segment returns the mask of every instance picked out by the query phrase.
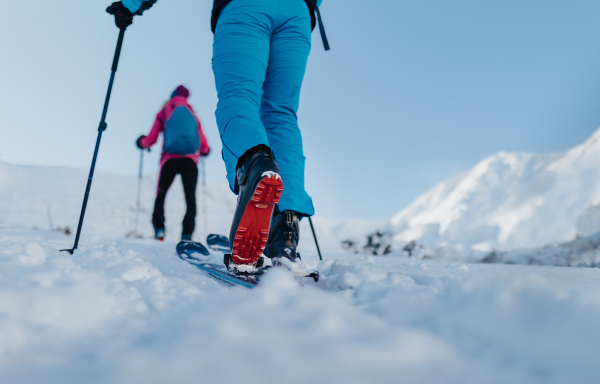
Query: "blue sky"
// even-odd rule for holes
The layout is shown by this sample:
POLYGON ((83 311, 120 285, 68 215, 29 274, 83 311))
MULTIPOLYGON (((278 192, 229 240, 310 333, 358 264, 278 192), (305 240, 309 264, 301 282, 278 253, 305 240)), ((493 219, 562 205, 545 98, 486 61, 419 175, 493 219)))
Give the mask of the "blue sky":
MULTIPOLYGON (((472 167, 485 157, 499 151, 540 153, 562 151, 582 142, 600 126, 600 2, 584 0, 421 1, 381 0, 374 2, 351 0, 324 0, 322 12, 332 50, 324 53, 317 30, 313 34, 313 48, 307 69, 299 113, 307 162, 307 188, 313 198, 318 216, 333 218, 387 219, 437 183, 472 167)), ((8 2, 0 15, 0 85, 0 160, 18 164, 61 165, 89 168, 110 71, 118 31, 104 10, 108 2, 66 0, 57 2, 8 2)), ((161 0, 127 31, 97 165, 99 171, 137 175, 139 154, 133 144, 138 135, 147 133, 155 115, 176 85, 183 83, 192 91, 191 101, 202 121, 214 151, 207 161, 208 182, 225 183, 225 172, 220 155, 220 144, 214 116, 216 95, 211 67, 212 39, 209 24, 212 1, 161 0)), ((145 161, 146 172, 158 172, 158 148, 145 161)))

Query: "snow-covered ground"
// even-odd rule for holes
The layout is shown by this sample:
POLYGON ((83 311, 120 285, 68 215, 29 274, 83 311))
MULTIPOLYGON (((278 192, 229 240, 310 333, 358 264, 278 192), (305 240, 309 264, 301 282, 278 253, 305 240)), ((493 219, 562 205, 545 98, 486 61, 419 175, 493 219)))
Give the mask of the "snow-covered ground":
MULTIPOLYGON (((174 250, 183 213, 179 181, 167 199, 167 242, 155 243, 149 223, 155 177, 145 177, 140 228, 142 239, 124 237, 133 228, 137 178, 97 174, 79 248, 73 256, 58 249, 72 247, 73 237, 49 228, 76 226, 87 174, 85 170, 21 166, 0 163, 0 382, 5 383, 191 383, 283 383, 597 383, 600 372, 597 356, 600 351, 600 275, 597 268, 586 268, 466 263, 458 248, 454 257, 420 260, 398 250, 384 257, 347 254, 339 250, 339 237, 346 233, 364 233, 380 223, 315 221, 326 259, 319 262, 308 228, 302 227, 302 257, 309 266, 318 268, 322 277, 318 283, 307 281, 303 287, 282 271, 272 270, 257 289, 227 288, 178 258, 174 250)), ((235 200, 224 185, 209 185, 199 212, 197 238, 201 238, 204 208, 211 232, 227 233, 235 200)), ((592 247, 596 240, 592 237, 578 240, 592 247)))
POLYGON ((100 237, 86 241, 74 255, 58 251, 68 238, 53 231, 14 228, 0 231, 0 375, 6 383, 52 382, 69 383, 187 383, 191 382, 310 383, 596 383, 600 370, 597 358, 600 347, 600 276, 597 269, 471 264, 434 261, 415 262, 395 253, 386 258, 328 253, 320 264, 315 254, 305 254, 306 262, 322 271, 322 281, 300 286, 285 273, 272 270, 258 289, 227 288, 176 257, 173 243, 158 244, 149 239, 104 239, 100 237))

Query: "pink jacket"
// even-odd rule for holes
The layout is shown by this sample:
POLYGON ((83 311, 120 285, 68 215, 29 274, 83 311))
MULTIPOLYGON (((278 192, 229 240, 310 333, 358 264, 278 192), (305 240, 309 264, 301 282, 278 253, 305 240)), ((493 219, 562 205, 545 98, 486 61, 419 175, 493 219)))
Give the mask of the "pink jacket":
POLYGON ((176 155, 164 152, 164 143, 160 162, 161 168, 166 161, 172 158, 192 158, 197 164, 200 156, 205 156, 209 154, 210 150, 207 140, 202 129, 202 126, 192 107, 188 102, 187 99, 181 96, 175 96, 165 103, 165 104, 161 110, 156 116, 156 118, 151 130, 148 135, 141 139, 139 143, 144 148, 151 148, 157 141, 160 133, 164 132, 165 126, 165 121, 169 119, 177 107, 184 106, 192 113, 197 123, 198 135, 200 139, 200 148, 195 154, 189 155, 176 155))

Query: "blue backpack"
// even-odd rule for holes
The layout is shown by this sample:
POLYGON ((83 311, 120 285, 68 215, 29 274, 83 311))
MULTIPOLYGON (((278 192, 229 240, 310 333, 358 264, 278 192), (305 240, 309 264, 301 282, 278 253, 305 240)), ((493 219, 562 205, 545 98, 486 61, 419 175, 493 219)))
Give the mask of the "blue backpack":
POLYGON ((166 122, 164 133, 164 152, 179 155, 189 155, 194 154, 200 149, 200 142, 197 127, 197 123, 193 115, 187 107, 183 106, 179 106, 174 111, 171 117, 166 122))

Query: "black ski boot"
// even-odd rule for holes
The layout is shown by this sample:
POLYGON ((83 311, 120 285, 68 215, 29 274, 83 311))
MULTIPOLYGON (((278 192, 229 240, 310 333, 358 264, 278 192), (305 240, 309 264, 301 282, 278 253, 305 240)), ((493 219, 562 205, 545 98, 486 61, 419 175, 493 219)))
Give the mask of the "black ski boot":
POLYGON ((273 213, 273 217, 271 223, 271 228, 266 246, 263 252, 266 257, 271 259, 272 266, 283 266, 287 268, 297 277, 312 277, 317 281, 319 276, 317 271, 308 271, 305 266, 297 250, 297 246, 299 241, 299 222, 301 217, 300 213, 294 211, 288 210, 281 212, 277 206, 273 213))
POLYGON ((270 148, 264 145, 259 145, 246 152, 239 160, 237 171, 237 182, 239 189, 237 205, 233 220, 229 238, 231 242, 231 261, 234 265, 228 268, 235 268, 240 271, 259 267, 259 259, 267 242, 273 209, 279 201, 283 188, 282 180, 279 174, 279 169, 270 148))
POLYGON ((181 237, 181 241, 192 241, 192 235, 193 234, 189 233, 188 234, 182 233, 181 237))
POLYGON ((267 257, 272 259, 283 256, 292 259, 297 257, 296 251, 299 240, 299 223, 301 215, 294 211, 288 210, 281 212, 278 207, 275 207, 271 223, 271 228, 266 246, 263 253, 267 257))

